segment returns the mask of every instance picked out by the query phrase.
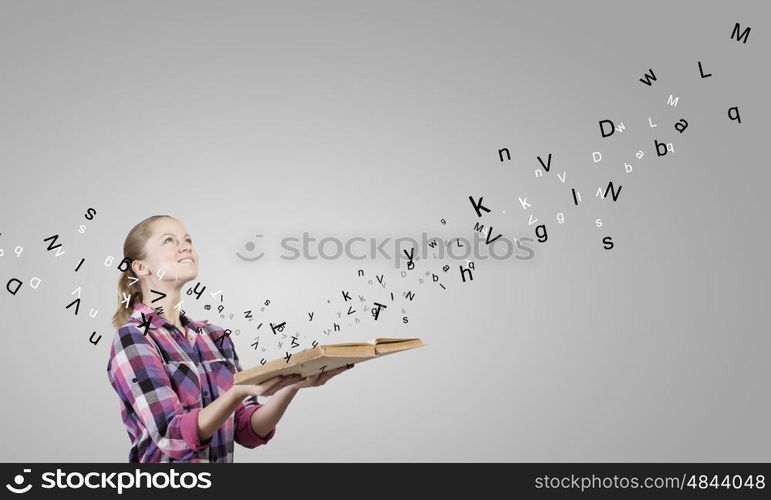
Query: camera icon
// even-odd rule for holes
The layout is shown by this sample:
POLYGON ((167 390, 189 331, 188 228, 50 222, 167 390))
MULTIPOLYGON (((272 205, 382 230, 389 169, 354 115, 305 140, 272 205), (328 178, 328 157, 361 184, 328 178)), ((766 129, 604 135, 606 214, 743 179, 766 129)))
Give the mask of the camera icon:
MULTIPOLYGON (((22 486, 26 478, 22 474, 18 474, 13 478, 13 483, 15 483, 16 487, 10 484, 6 484, 6 487, 12 492, 18 494, 25 493, 32 488, 32 484, 29 484, 23 487, 22 486)), ((26 473, 31 472, 31 469, 23 469, 23 472, 26 473)))

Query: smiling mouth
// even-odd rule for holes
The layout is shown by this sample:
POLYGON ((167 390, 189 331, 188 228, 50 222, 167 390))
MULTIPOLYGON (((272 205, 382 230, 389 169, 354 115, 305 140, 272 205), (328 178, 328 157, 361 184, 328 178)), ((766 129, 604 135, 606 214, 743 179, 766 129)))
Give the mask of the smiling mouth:
POLYGON ((193 260, 189 258, 184 258, 186 259, 179 260, 178 263, 193 263, 193 260))

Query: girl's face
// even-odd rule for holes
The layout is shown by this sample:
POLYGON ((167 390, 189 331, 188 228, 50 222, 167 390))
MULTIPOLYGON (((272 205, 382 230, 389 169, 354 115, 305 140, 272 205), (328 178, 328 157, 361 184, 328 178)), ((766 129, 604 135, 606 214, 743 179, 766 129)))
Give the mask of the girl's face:
POLYGON ((161 281, 173 281, 178 282, 180 286, 187 282, 196 278, 198 273, 198 255, 192 244, 192 239, 183 225, 175 219, 163 218, 153 222, 152 234, 145 244, 144 272, 150 279, 151 284, 161 281))

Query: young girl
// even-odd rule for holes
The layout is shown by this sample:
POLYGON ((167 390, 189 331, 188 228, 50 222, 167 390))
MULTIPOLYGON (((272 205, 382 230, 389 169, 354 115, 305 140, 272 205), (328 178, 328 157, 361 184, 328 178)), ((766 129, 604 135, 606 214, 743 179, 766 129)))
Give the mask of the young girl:
POLYGON ((256 385, 233 385, 233 376, 241 367, 231 338, 222 328, 204 321, 195 321, 183 314, 180 305, 182 286, 197 277, 199 257, 183 224, 168 215, 156 215, 143 220, 128 232, 122 251, 130 264, 118 281, 119 305, 112 322, 117 330, 111 348, 107 371, 110 382, 120 398, 121 416, 131 440, 128 462, 233 462, 234 441, 249 449, 265 444, 274 436, 275 426, 300 388, 318 386, 354 365, 303 378, 298 375, 278 376, 256 385), (263 404, 258 402, 257 396, 272 396, 263 404))

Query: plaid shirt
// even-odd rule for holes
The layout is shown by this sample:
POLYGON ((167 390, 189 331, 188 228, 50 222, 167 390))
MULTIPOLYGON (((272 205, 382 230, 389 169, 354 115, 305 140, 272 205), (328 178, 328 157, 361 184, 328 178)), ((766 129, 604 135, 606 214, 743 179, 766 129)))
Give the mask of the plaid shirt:
POLYGON ((261 406, 255 395, 243 400, 212 437, 201 443, 198 433, 198 412, 232 386, 234 373, 242 370, 231 339, 223 329, 206 321, 196 322, 182 314, 180 318, 183 325, 195 332, 196 338, 193 346, 178 329, 145 303, 135 303, 130 320, 118 330, 112 343, 107 370, 110 382, 120 398, 121 417, 127 429, 131 442, 128 462, 214 462, 229 463, 233 461, 234 440, 246 448, 254 448, 268 442, 275 433, 275 428, 263 439, 253 431, 250 420, 252 413, 261 406))

